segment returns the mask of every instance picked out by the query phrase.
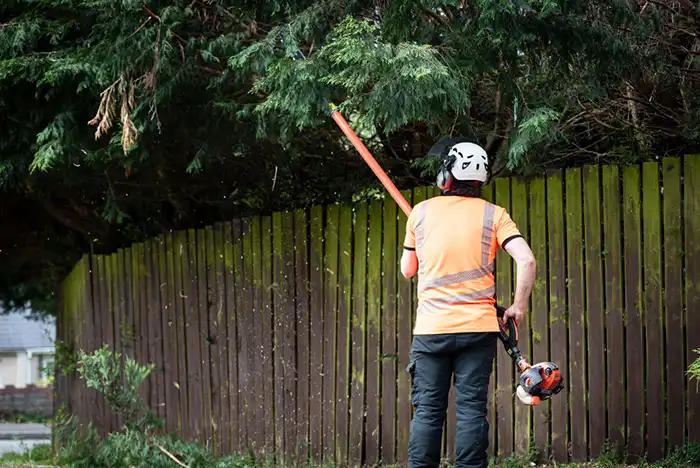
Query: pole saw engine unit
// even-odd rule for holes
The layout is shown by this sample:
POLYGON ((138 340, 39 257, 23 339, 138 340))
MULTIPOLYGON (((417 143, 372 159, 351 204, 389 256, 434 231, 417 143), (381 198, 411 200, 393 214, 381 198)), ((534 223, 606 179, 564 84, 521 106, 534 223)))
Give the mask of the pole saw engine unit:
MULTIPOLYGON (((542 362, 531 365, 523 355, 517 346, 518 342, 517 326, 511 318, 504 323, 499 319, 500 332, 499 336, 508 354, 515 362, 521 373, 516 393, 519 399, 526 405, 537 406, 540 402, 548 399, 553 395, 557 394, 564 388, 563 379, 559 367, 551 362, 542 362)), ((503 318, 506 309, 496 304, 498 318, 503 318)))

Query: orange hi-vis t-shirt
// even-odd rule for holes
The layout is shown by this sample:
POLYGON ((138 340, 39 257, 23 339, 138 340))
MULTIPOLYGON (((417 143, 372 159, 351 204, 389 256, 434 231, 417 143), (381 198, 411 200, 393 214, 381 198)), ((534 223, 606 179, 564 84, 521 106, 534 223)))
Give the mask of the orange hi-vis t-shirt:
POLYGON ((431 198, 416 205, 408 217, 404 248, 415 249, 419 263, 418 278, 418 304, 414 335, 422 335, 474 332, 495 332, 499 330, 495 307, 495 290, 494 267, 497 250, 511 240, 522 235, 505 209, 480 198, 449 196, 431 198))

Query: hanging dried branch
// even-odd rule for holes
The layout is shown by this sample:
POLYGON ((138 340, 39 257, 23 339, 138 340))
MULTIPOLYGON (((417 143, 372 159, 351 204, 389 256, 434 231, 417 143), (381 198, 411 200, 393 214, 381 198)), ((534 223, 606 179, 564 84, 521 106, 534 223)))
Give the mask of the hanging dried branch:
POLYGON ((135 145, 139 137, 139 133, 134 124, 130 114, 134 107, 133 83, 131 81, 128 92, 125 88, 122 98, 121 116, 122 130, 122 148, 125 154, 135 145))
POLYGON ((87 123, 92 126, 98 125, 95 135, 96 140, 107 133, 112 126, 116 116, 116 104, 117 100, 116 93, 117 87, 122 83, 123 77, 121 77, 101 93, 101 98, 97 113, 94 118, 87 123))

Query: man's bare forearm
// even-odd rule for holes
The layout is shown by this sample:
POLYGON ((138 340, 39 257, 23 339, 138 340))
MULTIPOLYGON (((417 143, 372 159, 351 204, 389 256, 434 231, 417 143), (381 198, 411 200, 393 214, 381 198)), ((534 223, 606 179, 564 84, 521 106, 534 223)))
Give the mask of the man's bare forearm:
POLYGON ((536 263, 533 257, 533 259, 522 261, 517 263, 517 277, 515 297, 513 304, 517 307, 525 310, 526 308, 533 289, 536 276, 536 263))

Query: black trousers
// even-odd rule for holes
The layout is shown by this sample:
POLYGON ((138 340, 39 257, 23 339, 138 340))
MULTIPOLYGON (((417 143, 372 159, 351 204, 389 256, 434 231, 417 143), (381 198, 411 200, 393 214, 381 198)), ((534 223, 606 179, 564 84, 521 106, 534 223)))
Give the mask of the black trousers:
POLYGON ((409 468, 437 468, 440 462, 443 428, 448 402, 448 395, 454 377, 457 414, 455 467, 486 468, 488 464, 487 450, 489 443, 489 424, 487 418, 487 402, 488 388, 497 342, 497 333, 462 333, 464 334, 420 335, 413 337, 410 363, 407 369, 412 379, 411 399, 415 410, 410 429, 409 452, 409 468))

